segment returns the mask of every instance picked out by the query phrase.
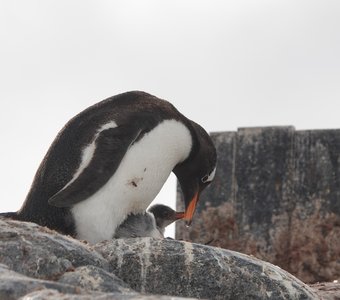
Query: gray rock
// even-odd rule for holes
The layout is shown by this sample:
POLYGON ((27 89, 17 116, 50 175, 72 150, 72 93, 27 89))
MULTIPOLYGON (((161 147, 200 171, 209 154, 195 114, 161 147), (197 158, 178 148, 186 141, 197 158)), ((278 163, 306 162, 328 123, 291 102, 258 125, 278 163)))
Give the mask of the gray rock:
POLYGON ((82 292, 78 287, 44 280, 36 279, 25 276, 10 270, 4 265, 0 265, 0 300, 8 300, 17 299, 20 297, 25 295, 30 292, 38 290, 47 289, 53 289, 63 293, 77 294, 82 292))
POLYGON ((150 238, 120 239, 103 242, 91 247, 78 241, 42 227, 29 223, 0 219, 0 280, 0 299, 45 299, 177 299, 173 296, 216 299, 318 299, 311 289, 288 273, 270 264, 242 254, 217 248, 165 239, 159 240, 150 238), (41 265, 40 261, 46 262, 45 266, 41 265), (3 264, 8 263, 9 268, 3 264))
POLYGON ((25 299, 78 299, 82 300, 89 299, 123 299, 159 299, 170 300, 170 297, 142 295, 132 290, 119 278, 109 272, 110 263, 91 247, 81 242, 69 237, 61 235, 56 232, 32 223, 13 221, 0 217, 0 300, 8 300, 21 298, 25 299))
POLYGON ((87 265, 93 265, 108 270, 108 263, 99 254, 83 243, 72 238, 57 233, 45 227, 41 227, 33 223, 13 221, 0 218, 0 263, 7 265, 10 269, 22 274, 36 278, 45 279, 56 279, 66 272, 74 269, 75 267, 87 265))
POLYGON ((311 286, 320 297, 321 299, 326 300, 339 300, 340 298, 340 282, 337 280, 338 281, 330 282, 319 283, 315 284, 311 285, 311 286))
POLYGON ((110 293, 131 294, 131 290, 128 285, 115 275, 95 266, 85 266, 76 268, 73 272, 67 272, 62 275, 58 281, 60 283, 66 284, 74 286, 78 286, 86 290, 90 291, 94 291, 110 293))
POLYGON ((19 299, 24 300, 178 300, 185 299, 190 300, 189 298, 171 297, 154 295, 156 296, 139 295, 141 294, 131 295, 122 295, 115 293, 102 294, 94 295, 79 295, 67 294, 61 293, 55 290, 49 289, 45 290, 33 292, 19 299))
POLYGON ((110 263, 115 274, 129 284, 134 290, 145 293, 214 299, 318 299, 317 295, 306 285, 296 278, 278 267, 243 254, 207 246, 172 240, 160 240, 149 238, 137 238, 135 239, 121 239, 109 241, 105 241, 94 246, 110 263))
POLYGON ((105 274, 105 271, 95 267, 80 267, 73 273, 80 274, 78 281, 75 275, 72 279, 66 276, 57 282, 31 278, 10 270, 5 265, 0 265, 0 300, 12 300, 16 299, 37 300, 49 299, 88 300, 94 299, 99 300, 110 300, 147 299, 145 300, 162 299, 166 300, 175 299, 184 299, 182 298, 177 298, 157 296, 152 296, 142 295, 138 293, 132 292, 126 288, 122 288, 117 285, 116 281, 120 282, 123 286, 127 285, 113 275, 105 274), (105 282, 108 278, 111 278, 112 287, 109 287, 109 281, 105 282), (95 292, 108 290, 105 292, 95 292))

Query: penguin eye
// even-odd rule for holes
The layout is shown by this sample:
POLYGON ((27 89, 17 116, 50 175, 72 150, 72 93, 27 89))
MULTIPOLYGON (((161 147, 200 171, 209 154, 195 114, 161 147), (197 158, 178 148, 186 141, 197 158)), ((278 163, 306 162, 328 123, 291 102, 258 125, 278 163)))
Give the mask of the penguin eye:
POLYGON ((202 179, 201 177, 201 181, 204 183, 206 183, 208 181, 209 175, 205 175, 202 179))

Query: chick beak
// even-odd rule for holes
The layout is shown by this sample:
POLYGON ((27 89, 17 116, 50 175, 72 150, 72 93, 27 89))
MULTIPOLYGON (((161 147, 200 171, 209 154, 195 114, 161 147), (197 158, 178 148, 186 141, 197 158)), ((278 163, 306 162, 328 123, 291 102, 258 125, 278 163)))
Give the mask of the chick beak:
POLYGON ((185 212, 175 212, 174 218, 175 222, 177 220, 183 219, 185 216, 185 212))

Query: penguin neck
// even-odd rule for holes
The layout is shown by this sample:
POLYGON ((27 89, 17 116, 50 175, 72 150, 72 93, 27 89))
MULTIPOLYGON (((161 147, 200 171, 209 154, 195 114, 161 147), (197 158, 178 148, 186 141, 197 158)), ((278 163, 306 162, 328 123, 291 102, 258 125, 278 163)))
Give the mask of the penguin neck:
POLYGON ((72 209, 76 224, 78 238, 87 240, 92 243, 112 238, 116 229, 130 213, 136 214, 145 212, 148 206, 157 195, 173 169, 179 163, 183 162, 190 155, 192 144, 192 140, 190 130, 182 123, 175 120, 165 120, 148 132, 140 139, 130 146, 115 173, 106 184, 93 195, 87 199, 75 205, 72 209))

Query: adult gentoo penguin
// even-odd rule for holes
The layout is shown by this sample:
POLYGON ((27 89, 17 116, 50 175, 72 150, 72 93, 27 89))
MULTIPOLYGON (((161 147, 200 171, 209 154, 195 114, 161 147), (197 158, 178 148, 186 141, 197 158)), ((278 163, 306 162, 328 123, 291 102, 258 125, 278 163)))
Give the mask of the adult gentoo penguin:
POLYGON ((200 193, 212 180, 216 169, 216 150, 207 132, 199 125, 183 116, 175 107, 168 102, 143 92, 134 91, 117 95, 102 101, 84 110, 69 121, 57 136, 40 165, 26 199, 19 211, 11 215, 12 218, 25 221, 30 221, 93 243, 112 238, 116 229, 130 213, 143 213, 160 190, 172 170, 179 180, 184 195, 185 207, 185 220, 191 222, 200 193))

